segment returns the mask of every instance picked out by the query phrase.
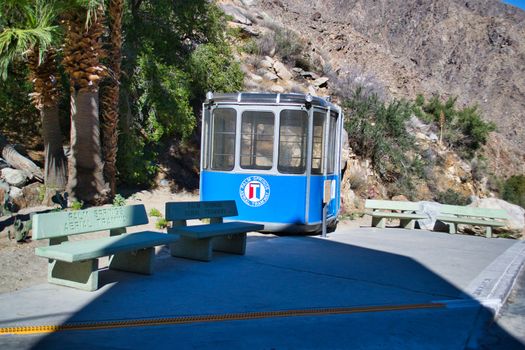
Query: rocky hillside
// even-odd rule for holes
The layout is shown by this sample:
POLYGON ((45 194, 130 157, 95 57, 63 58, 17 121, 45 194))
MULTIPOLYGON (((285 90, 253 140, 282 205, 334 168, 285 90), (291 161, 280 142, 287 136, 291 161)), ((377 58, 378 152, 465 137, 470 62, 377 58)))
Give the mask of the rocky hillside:
POLYGON ((429 97, 436 93, 444 97, 457 96, 459 105, 479 105, 485 119, 495 122, 499 131, 491 139, 493 159, 492 169, 502 175, 525 172, 524 158, 525 138, 525 12, 496 0, 474 1, 444 0, 329 0, 317 1, 293 0, 229 0, 220 2, 225 6, 234 6, 244 10, 254 25, 272 23, 295 31, 306 41, 309 54, 318 54, 321 58, 315 68, 331 78, 356 80, 367 84, 386 97, 413 98, 419 93, 429 97))

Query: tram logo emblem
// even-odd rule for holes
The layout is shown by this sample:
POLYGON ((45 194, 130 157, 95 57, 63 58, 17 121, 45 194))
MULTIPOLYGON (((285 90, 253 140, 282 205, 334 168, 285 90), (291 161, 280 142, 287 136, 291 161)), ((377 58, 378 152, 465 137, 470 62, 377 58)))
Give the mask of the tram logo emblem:
POLYGON ((244 203, 252 207, 258 207, 264 205, 268 201, 270 194, 270 187, 267 181, 263 178, 259 176, 249 176, 241 183, 239 191, 240 196, 244 203))

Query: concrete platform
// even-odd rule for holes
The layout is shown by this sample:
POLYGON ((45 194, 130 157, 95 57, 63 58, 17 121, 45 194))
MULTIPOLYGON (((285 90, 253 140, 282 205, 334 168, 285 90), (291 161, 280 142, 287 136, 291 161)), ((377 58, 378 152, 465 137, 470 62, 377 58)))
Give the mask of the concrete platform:
POLYGON ((249 236, 246 256, 217 253, 210 263, 173 258, 163 249, 156 258, 155 275, 147 276, 110 271, 99 274, 104 287, 93 293, 47 284, 39 285, 12 293, 0 294, 0 326, 2 333, 13 327, 22 327, 8 334, 0 334, 1 349, 99 349, 142 349, 148 347, 187 349, 413 349, 453 349, 476 348, 478 331, 500 308, 525 260, 525 242, 505 239, 490 239, 417 230, 360 228, 351 230, 343 225, 327 238, 298 236, 279 237, 255 234, 249 236))

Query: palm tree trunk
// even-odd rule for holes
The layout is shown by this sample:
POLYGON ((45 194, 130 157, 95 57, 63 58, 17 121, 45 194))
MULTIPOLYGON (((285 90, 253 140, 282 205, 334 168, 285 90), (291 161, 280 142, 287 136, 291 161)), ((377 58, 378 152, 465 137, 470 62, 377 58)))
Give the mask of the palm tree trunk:
POLYGON ((99 203, 105 200, 105 188, 102 173, 103 166, 101 158, 101 153, 99 127, 99 103, 98 92, 80 90, 71 94, 71 154, 69 168, 69 176, 68 191, 72 200, 79 200, 91 203, 99 203))
POLYGON ((62 145, 62 132, 60 127, 58 102, 61 94, 61 86, 56 61, 56 50, 50 47, 40 63, 38 52, 38 46, 34 46, 28 55, 28 66, 30 70, 30 78, 33 84, 34 92, 30 95, 34 105, 40 112, 42 123, 42 134, 45 150, 44 182, 46 187, 46 196, 45 201, 49 201, 51 196, 58 192, 64 191, 66 186, 67 164, 62 145))
POLYGON ((124 0, 111 0, 109 7, 111 33, 110 34, 111 42, 109 60, 109 68, 112 73, 111 78, 103 88, 102 95, 102 104, 103 108, 102 119, 102 127, 104 155, 104 175, 109 184, 111 196, 116 195, 116 163, 118 147, 119 95, 120 91, 119 87, 121 71, 122 24, 122 20, 124 0))
POLYGON ((65 190, 66 186, 67 164, 62 145, 62 135, 59 122, 59 111, 58 106, 54 105, 55 106, 45 107, 41 110, 42 124, 42 132, 45 154, 45 168, 44 181, 48 192, 52 195, 54 195, 56 191, 61 192, 65 190))
POLYGON ((100 59, 105 57, 105 52, 102 48, 101 39, 103 32, 103 8, 99 7, 95 14, 91 14, 90 24, 86 28, 86 17, 88 13, 80 9, 65 15, 66 33, 63 64, 69 76, 71 88, 71 155, 69 163, 69 178, 68 189, 71 199, 97 204, 107 201, 107 191, 103 177, 103 165, 101 155, 99 115, 99 81, 108 74, 106 68, 100 64, 100 59))

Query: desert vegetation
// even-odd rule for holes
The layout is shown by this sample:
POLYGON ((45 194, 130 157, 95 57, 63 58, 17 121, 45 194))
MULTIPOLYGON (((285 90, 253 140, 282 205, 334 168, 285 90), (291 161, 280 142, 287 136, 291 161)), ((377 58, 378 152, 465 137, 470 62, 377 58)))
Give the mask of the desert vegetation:
POLYGON ((224 13, 213 3, 206 1, 176 2, 164 0, 158 1, 89 0, 23 1, 1 0, 0 5, 0 68, 3 80, 0 92, 0 131, 11 141, 34 147, 45 144, 45 184, 50 194, 67 190, 71 199, 92 203, 110 201, 116 194, 116 184, 151 185, 159 168, 158 155, 170 139, 190 141, 197 125, 200 105, 206 91, 236 91, 241 89, 243 75, 228 42, 224 13), (62 146, 66 146, 72 151, 67 165, 62 146), (27 103, 29 95, 33 104, 27 103))
POLYGON ((422 149, 414 137, 414 132, 410 128, 411 118, 417 117, 429 124, 429 128, 439 133, 439 142, 443 147, 447 147, 471 162, 473 178, 479 180, 487 175, 482 165, 482 157, 479 153, 482 146, 486 143, 489 132, 496 130, 493 123, 483 121, 476 106, 460 108, 456 108, 456 98, 450 98, 444 102, 437 96, 433 96, 427 102, 421 94, 413 101, 393 99, 387 102, 372 88, 358 85, 353 90, 340 92, 348 117, 345 125, 348 133, 350 147, 356 155, 364 159, 370 159, 372 167, 387 188, 389 197, 401 193, 411 199, 421 199, 415 188, 418 183, 427 183, 433 194, 433 199, 444 203, 464 205, 468 203, 468 197, 450 189, 442 191, 432 186, 434 178, 434 168, 444 161, 430 149, 422 149))

